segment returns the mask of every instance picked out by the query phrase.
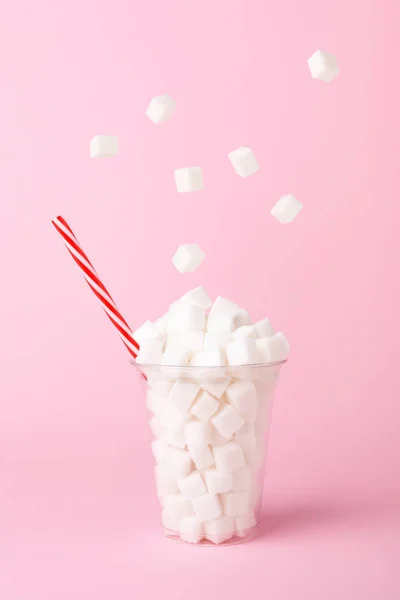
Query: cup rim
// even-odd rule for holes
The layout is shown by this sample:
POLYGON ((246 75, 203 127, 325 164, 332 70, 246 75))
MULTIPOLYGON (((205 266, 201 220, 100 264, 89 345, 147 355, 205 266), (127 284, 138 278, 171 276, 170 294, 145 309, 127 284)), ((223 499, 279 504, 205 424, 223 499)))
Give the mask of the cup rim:
POLYGON ((207 366, 189 365, 166 365, 146 363, 138 363, 134 360, 130 360, 129 363, 138 370, 147 369, 162 370, 167 369, 173 372, 185 370, 185 371, 192 372, 208 370, 213 371, 220 371, 225 369, 228 373, 230 370, 243 369, 250 370, 255 368, 259 369, 261 368, 266 369, 281 366, 287 363, 289 359, 285 359, 280 361, 265 363, 266 362, 261 363, 232 365, 207 366))

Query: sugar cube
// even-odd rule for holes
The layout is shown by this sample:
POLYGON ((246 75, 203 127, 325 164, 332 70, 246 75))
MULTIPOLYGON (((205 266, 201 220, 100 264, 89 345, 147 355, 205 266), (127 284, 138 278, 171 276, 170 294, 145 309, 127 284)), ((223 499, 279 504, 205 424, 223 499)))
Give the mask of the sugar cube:
POLYGON ((168 447, 162 462, 162 466, 167 469, 171 477, 178 479, 178 478, 182 478, 187 475, 191 471, 192 465, 192 461, 188 451, 173 447, 168 447))
POLYGON ((225 396, 228 402, 233 406, 243 415, 255 410, 258 402, 256 389, 253 382, 241 380, 236 380, 228 386, 225 393, 225 396))
POLYGON ((275 332, 268 318, 264 318, 256 323, 255 326, 256 331, 259 338, 263 338, 272 336, 275 332))
POLYGON ((204 529, 203 524, 198 521, 195 516, 189 516, 187 517, 183 517, 180 521, 179 527, 180 531, 180 536, 182 540, 188 543, 197 544, 203 539, 204 535, 204 529))
POLYGON ((182 479, 178 479, 177 483, 182 495, 186 498, 192 499, 202 495, 207 491, 203 480, 199 472, 200 471, 193 471, 188 475, 182 479))
POLYGON ((162 526, 170 532, 174 532, 175 533, 179 532, 180 528, 181 517, 179 515, 168 509, 163 509, 161 513, 161 518, 162 526))
POLYGON ((256 338, 258 337, 257 332, 255 326, 251 325, 246 325, 238 327, 231 335, 232 340, 233 339, 248 338, 256 338))
POLYGON ((194 510, 197 520, 201 522, 205 522, 210 521, 216 519, 221 516, 222 512, 220 503, 217 495, 211 493, 207 493, 192 500, 192 506, 194 510))
POLYGON ((206 379, 208 380, 201 383, 202 388, 213 396, 219 399, 221 398, 232 379, 230 376, 223 377, 212 379, 206 379))
POLYGON ((244 452, 248 452, 256 450, 257 445, 256 440, 255 428, 253 423, 245 423, 241 429, 237 431, 234 437, 235 441, 239 443, 244 452))
POLYGON ((185 332, 188 330, 202 331, 204 329, 206 318, 205 309, 198 306, 187 303, 179 302, 179 301, 170 306, 168 317, 168 331, 185 332))
POLYGON ((236 432, 243 426, 245 422, 243 418, 237 410, 232 406, 227 404, 222 406, 218 413, 210 420, 213 426, 223 437, 228 438, 232 436, 236 432))
POLYGON ((334 55, 318 50, 307 60, 310 71, 312 77, 326 82, 330 82, 339 74, 340 70, 338 66, 336 57, 334 55))
POLYGON ((145 114, 154 124, 159 124, 163 122, 167 121, 171 119, 176 107, 175 101, 168 95, 164 94, 165 95, 156 96, 152 98, 149 104, 145 114))
POLYGON ((234 522, 236 534, 240 537, 244 537, 248 531, 250 529, 255 526, 257 522, 255 516, 254 512, 255 511, 251 510, 245 514, 235 517, 234 522))
POLYGON ((204 474, 207 487, 208 491, 216 494, 228 492, 232 490, 233 484, 233 477, 231 473, 220 471, 214 468, 211 468, 206 470, 204 474))
POLYGON ((292 222, 302 209, 303 207, 302 203, 294 196, 290 193, 279 198, 271 210, 271 215, 275 217, 281 224, 287 224, 292 222))
POLYGON ((191 167, 187 168, 181 168, 175 170, 175 178, 176 188, 178 192, 191 192, 196 191, 203 190, 204 186, 202 171, 202 167, 191 167))
POLYGON ((246 492, 229 492, 221 495, 221 502, 223 507, 224 515, 232 517, 243 515, 247 513, 249 509, 249 492, 245 491, 246 492))
POLYGON ((181 299, 190 303, 205 309, 209 309, 213 303, 211 299, 208 295, 204 287, 200 286, 187 292, 181 299))
POLYGON ((164 508, 172 513, 177 515, 182 518, 182 517, 189 516, 193 515, 193 510, 192 505, 190 500, 179 494, 171 494, 163 496, 163 504, 164 508))
POLYGON ((190 447, 198 447, 207 446, 211 441, 211 429, 209 423, 203 423, 197 419, 194 418, 185 423, 184 428, 184 433, 187 445, 190 447))
POLYGON ((204 526, 205 535, 206 539, 216 544, 220 544, 224 542, 229 540, 234 534, 234 525, 232 517, 222 516, 221 517, 205 523, 204 526))
POLYGON ((194 382, 186 378, 182 378, 175 382, 167 398, 167 402, 170 407, 182 412, 185 413, 189 410, 195 398, 200 391, 201 388, 194 382))
POLYGON ((170 494, 174 494, 179 492, 179 489, 176 480, 170 475, 169 470, 165 467, 161 465, 157 465, 155 468, 155 479, 156 483, 157 495, 161 497, 170 494))
POLYGON ((244 466, 238 469, 233 472, 233 481, 232 490, 235 492, 247 491, 251 490, 252 484, 252 476, 250 468, 248 466, 244 466))
POLYGON ((90 158, 100 158, 113 156, 118 153, 118 137, 110 135, 96 135, 91 139, 90 144, 90 158))
POLYGON ((176 269, 181 273, 193 272, 196 271, 203 261, 205 257, 205 254, 198 244, 194 243, 189 244, 184 244, 179 246, 173 257, 172 261, 176 269))
POLYGON ((245 458, 242 450, 236 442, 232 441, 220 446, 213 448, 215 463, 217 469, 226 472, 234 472, 235 470, 245 466, 245 458))
POLYGON ((210 467, 214 464, 214 456, 210 449, 211 448, 207 445, 208 446, 196 447, 189 446, 188 450, 189 454, 195 465, 197 469, 202 470, 206 469, 210 467))
POLYGON ((217 399, 207 392, 203 390, 198 395, 196 399, 191 407, 190 412, 201 421, 204 423, 208 422, 212 415, 217 411, 219 407, 219 403, 217 399))
POLYGON ((228 156, 237 174, 245 178, 254 173, 258 171, 260 167, 251 149, 247 147, 241 147, 229 153, 228 156))
POLYGON ((246 365, 257 364, 262 362, 263 357, 257 346, 256 342, 257 340, 249 338, 242 338, 230 342, 226 347, 226 353, 229 365, 246 365))

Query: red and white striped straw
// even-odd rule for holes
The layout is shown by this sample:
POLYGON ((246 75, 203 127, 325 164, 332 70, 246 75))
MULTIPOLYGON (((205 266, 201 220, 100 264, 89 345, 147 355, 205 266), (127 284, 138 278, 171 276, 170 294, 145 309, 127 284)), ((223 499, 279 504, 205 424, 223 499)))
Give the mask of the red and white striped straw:
POLYGON ((136 359, 139 348, 139 344, 135 340, 131 330, 116 306, 111 296, 99 278, 93 266, 82 249, 70 227, 62 216, 58 216, 51 221, 63 239, 65 245, 74 260, 80 269, 88 284, 101 303, 104 310, 115 327, 118 331, 123 342, 132 356, 136 359))

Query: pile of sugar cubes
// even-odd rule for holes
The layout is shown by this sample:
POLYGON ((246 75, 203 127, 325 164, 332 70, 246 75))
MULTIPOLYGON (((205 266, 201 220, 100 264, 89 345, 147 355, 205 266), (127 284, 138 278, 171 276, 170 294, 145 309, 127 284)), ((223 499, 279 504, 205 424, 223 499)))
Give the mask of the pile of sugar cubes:
POLYGON ((267 318, 253 324, 248 312, 229 300, 219 297, 213 302, 201 286, 190 291, 170 306, 168 313, 153 323, 147 321, 133 335, 141 346, 137 359, 147 379, 147 405, 152 414, 150 425, 154 438, 152 449, 156 461, 155 474, 157 491, 162 508, 162 523, 168 535, 178 536, 185 542, 196 544, 202 542, 221 544, 237 536, 243 538, 256 523, 262 488, 260 476, 273 392, 279 366, 248 367, 265 363, 278 363, 286 359, 290 346, 282 333, 275 333, 267 318), (190 366, 201 367, 191 372, 190 366), (147 365, 162 365, 155 369, 147 365))

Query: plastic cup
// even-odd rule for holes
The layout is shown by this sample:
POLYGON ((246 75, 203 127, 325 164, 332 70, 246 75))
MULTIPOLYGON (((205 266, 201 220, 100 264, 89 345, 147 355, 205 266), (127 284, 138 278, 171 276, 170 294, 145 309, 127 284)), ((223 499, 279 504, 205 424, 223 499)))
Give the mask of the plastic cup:
POLYGON ((155 460, 156 489, 160 504, 162 533, 171 540, 192 545, 220 546, 242 543, 250 540, 257 535, 264 485, 265 463, 274 392, 283 362, 269 364, 227 367, 172 367, 135 364, 150 413, 150 426, 153 434, 152 449, 155 460), (228 406, 233 407, 234 421, 221 422, 217 416, 228 406), (206 400, 200 412, 196 404, 201 396, 206 400), (203 390, 209 393, 217 402, 202 394, 203 390), (187 423, 194 421, 194 432, 187 423), (180 394, 170 394, 173 389, 180 394), (226 438, 231 429, 236 430, 226 438))

